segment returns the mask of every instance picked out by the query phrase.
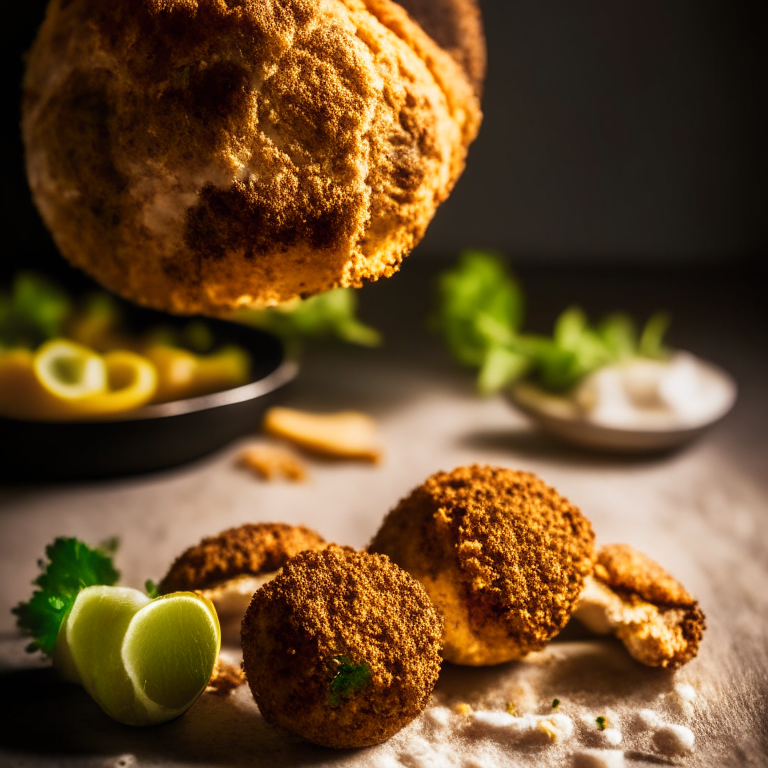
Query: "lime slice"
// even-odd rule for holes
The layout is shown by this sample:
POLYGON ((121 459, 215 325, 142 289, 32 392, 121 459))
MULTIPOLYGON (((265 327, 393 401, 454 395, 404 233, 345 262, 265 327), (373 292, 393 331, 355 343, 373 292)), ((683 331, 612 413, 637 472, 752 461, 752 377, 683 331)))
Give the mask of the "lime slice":
POLYGON ((54 659, 67 679, 79 681, 107 714, 121 723, 138 726, 162 723, 183 713, 204 690, 213 671, 220 649, 220 629, 217 615, 210 601, 193 593, 175 593, 152 600, 138 590, 118 587, 97 586, 84 589, 79 593, 57 641, 54 659))
MULTIPOLYGON (((125 633, 134 615, 150 602, 150 598, 138 590, 122 587, 94 586, 83 589, 78 595, 57 641, 55 660, 70 658, 85 689, 109 716, 120 722, 132 725, 145 725, 154 722, 145 707, 137 700, 133 684, 124 669, 121 653, 125 633), (58 647, 64 641, 65 648, 58 647)), ((64 664, 64 673, 72 680, 71 672, 64 664)))
POLYGON ((78 399, 102 392, 107 388, 107 372, 103 359, 93 351, 76 343, 61 339, 54 339, 42 345, 34 356, 33 367, 38 380, 45 390, 59 398, 70 400, 78 399))
POLYGON ((141 703, 158 716, 165 712, 165 720, 176 716, 187 709, 204 690, 210 678, 219 655, 221 639, 219 620, 212 603, 206 598, 191 592, 178 592, 158 598, 140 610, 133 618, 125 634, 122 649, 122 658, 126 671, 134 686, 141 703))

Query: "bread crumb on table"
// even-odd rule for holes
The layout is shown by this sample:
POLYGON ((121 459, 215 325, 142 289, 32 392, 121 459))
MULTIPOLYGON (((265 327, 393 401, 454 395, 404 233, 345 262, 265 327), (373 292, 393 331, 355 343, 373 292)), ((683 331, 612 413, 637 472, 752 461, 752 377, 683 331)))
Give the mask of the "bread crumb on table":
POLYGON ((282 407, 273 407, 266 412, 263 427, 268 434, 285 439, 311 452, 330 457, 363 460, 377 462, 382 458, 382 451, 376 423, 369 415, 354 411, 345 411, 328 414, 311 413, 282 407))
POLYGON ((305 465, 295 453, 284 447, 272 445, 256 445, 245 448, 238 457, 238 463, 243 467, 250 470, 264 479, 270 481, 279 478, 284 478, 293 482, 305 482, 308 476, 305 465))

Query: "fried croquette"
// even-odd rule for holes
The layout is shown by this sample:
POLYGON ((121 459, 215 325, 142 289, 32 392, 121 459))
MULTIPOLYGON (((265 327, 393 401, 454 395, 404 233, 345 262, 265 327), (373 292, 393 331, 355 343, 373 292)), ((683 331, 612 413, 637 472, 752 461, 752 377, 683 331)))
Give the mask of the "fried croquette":
POLYGON ((478 0, 397 0, 423 29, 438 45, 451 54, 464 70, 479 96, 482 92, 487 60, 486 46, 481 13, 478 0))
POLYGON ((369 746, 385 741, 411 721, 425 708, 439 674, 442 621, 421 585, 384 556, 357 552, 332 545, 323 551, 307 551, 292 558, 275 578, 255 594, 242 623, 243 662, 247 679, 262 715, 269 723, 318 744, 336 748, 369 746))
POLYGON ((477 133, 481 117, 478 99, 462 68, 392 0, 192 0, 52 0, 28 59, 23 88, 22 128, 30 187, 35 202, 62 254, 109 289, 135 302, 172 312, 220 315, 242 306, 266 306, 344 286, 357 286, 393 274, 422 236, 439 203, 447 197, 464 166, 467 148, 477 133))
POLYGON ((307 549, 318 549, 326 546, 325 540, 314 531, 303 526, 294 526, 278 523, 246 524, 226 531, 217 536, 205 538, 198 544, 190 548, 177 558, 159 585, 159 591, 163 594, 179 591, 198 591, 214 603, 223 625, 232 617, 240 621, 255 591, 267 581, 293 556, 307 549))
POLYGON ((626 544, 607 545, 598 551, 593 578, 588 579, 574 617, 598 634, 615 634, 635 659, 648 666, 678 668, 697 655, 706 624, 704 615, 695 599, 656 562, 626 544))
POLYGON ((368 550, 385 554, 421 582, 445 619, 444 658, 456 664, 487 665, 517 659, 541 647, 564 627, 581 593, 585 578, 593 571, 593 535, 590 523, 578 509, 533 474, 495 467, 474 465, 432 475, 390 512, 368 550))

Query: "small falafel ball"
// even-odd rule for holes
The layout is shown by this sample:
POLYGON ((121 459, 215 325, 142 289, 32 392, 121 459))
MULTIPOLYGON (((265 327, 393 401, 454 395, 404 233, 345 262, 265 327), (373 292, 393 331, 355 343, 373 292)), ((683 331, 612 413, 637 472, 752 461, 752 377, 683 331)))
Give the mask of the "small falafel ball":
POLYGON ((488 665, 517 659, 541 647, 562 629, 570 616, 582 590, 585 577, 592 572, 594 536, 589 522, 578 509, 533 474, 495 467, 474 465, 432 475, 391 511, 369 547, 369 551, 386 554, 421 582, 445 619, 444 659, 457 664, 488 665))
POLYGON ((197 591, 213 601, 223 625, 231 618, 237 621, 237 629, 254 592, 267 581, 292 557, 302 551, 326 546, 325 539, 309 528, 279 523, 257 523, 229 529, 216 536, 203 539, 200 543, 189 548, 177 558, 159 585, 160 594, 166 594, 178 591, 197 591))
POLYGON ((574 616, 596 634, 615 634, 623 643, 632 657, 649 667, 678 668, 696 656, 706 627, 705 617, 698 603, 680 583, 649 557, 625 544, 604 545, 598 552, 593 577, 588 579, 574 616))
POLYGON ((386 557, 332 546, 324 550, 303 552, 290 560, 276 578, 256 592, 243 620, 241 636, 246 677, 262 714, 269 723, 318 744, 338 748, 370 746, 385 741, 415 718, 427 704, 439 672, 442 622, 423 587, 386 557))

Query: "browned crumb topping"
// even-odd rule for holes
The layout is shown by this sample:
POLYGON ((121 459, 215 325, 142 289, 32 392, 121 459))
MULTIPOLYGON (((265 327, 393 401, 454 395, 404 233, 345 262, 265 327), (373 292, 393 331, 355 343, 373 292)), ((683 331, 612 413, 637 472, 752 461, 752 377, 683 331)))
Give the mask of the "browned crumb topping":
POLYGON ((206 689, 206 692, 221 695, 229 695, 241 685, 245 682, 245 674, 243 670, 228 663, 219 657, 216 666, 206 689))
POLYGON ((495 467, 474 465, 434 474, 391 511, 370 546, 370 551, 385 553, 417 578, 450 574, 462 583, 474 631, 501 623, 524 651, 537 650, 565 625, 582 590, 584 579, 593 570, 593 534, 589 521, 573 505, 533 474, 495 467))
POLYGON ((625 544, 613 544, 602 547, 597 554, 595 566, 595 576, 615 590, 635 594, 647 601, 658 606, 693 606, 696 602, 679 582, 672 577, 657 563, 646 555, 625 544))
POLYGON ((481 117, 478 98, 460 65, 391 0, 125 0, 113 4, 94 0, 52 0, 30 54, 24 83, 23 128, 29 182, 36 203, 62 254, 115 292, 135 301, 177 313, 221 314, 246 304, 266 305, 390 276, 422 236, 439 203, 447 197, 464 166, 467 148, 477 132, 481 117))
POLYGON ((277 577, 255 593, 241 626, 245 674, 260 710, 269 722, 316 743, 333 747, 356 747, 372 745, 386 740, 420 713, 427 704, 439 672, 442 623, 425 591, 415 580, 384 556, 355 552, 332 545, 327 550, 302 553, 289 561, 277 577), (335 695, 332 685, 339 671, 340 660, 366 672, 362 684, 341 695, 335 695))
POLYGON ((269 481, 282 477, 295 482, 304 482, 307 478, 306 466, 296 454, 284 447, 268 445, 258 445, 245 448, 238 457, 239 464, 265 479, 269 481))
POLYGON ((630 621, 624 626, 617 626, 617 633, 635 658, 648 665, 676 668, 696 657, 706 626, 705 616, 698 603, 677 580, 652 559, 626 544, 606 545, 597 552, 594 577, 615 593, 627 607, 628 615, 645 602, 658 609, 658 623, 666 627, 669 634, 676 642, 664 642, 658 637, 668 635, 648 626, 630 621))
POLYGON ((303 526, 295 526, 279 523, 246 524, 227 530, 216 536, 203 539, 200 543, 186 550, 173 564, 158 587, 162 594, 178 591, 207 589, 223 581, 244 575, 255 575, 278 570, 293 556, 306 549, 318 549, 325 546, 325 541, 319 534, 303 526))

